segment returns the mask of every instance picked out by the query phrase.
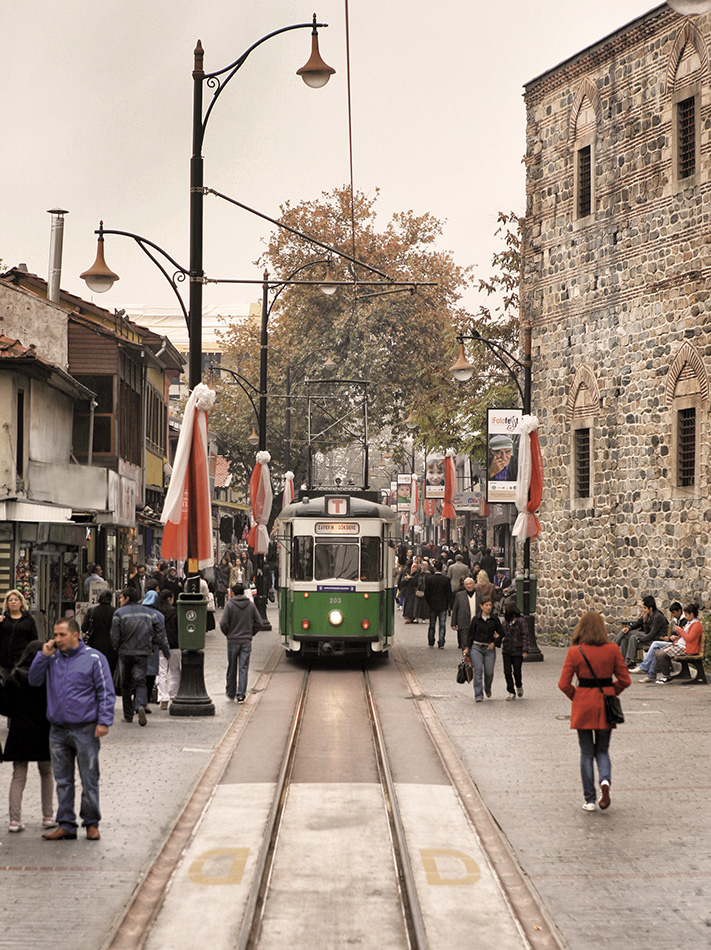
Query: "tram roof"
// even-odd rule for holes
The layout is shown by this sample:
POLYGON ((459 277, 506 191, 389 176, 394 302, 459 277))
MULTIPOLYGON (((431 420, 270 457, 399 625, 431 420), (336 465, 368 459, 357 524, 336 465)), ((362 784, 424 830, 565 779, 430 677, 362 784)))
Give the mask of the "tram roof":
POLYGON ((278 515, 278 520, 284 520, 293 518, 326 517, 333 518, 334 516, 326 513, 326 501, 331 498, 338 497, 347 497, 349 502, 349 514, 345 516, 337 516, 342 519, 376 518, 388 521, 395 521, 397 517, 396 513, 388 506, 361 497, 342 495, 344 496, 324 495, 313 497, 306 497, 285 507, 278 515))

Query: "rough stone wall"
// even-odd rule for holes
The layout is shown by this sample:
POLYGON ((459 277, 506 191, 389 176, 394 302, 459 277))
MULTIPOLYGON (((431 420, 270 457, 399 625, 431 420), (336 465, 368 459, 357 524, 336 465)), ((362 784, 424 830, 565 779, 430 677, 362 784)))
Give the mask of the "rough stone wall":
POLYGON ((527 209, 524 230, 522 317, 533 325, 533 411, 538 414, 546 480, 541 508, 542 537, 532 543, 532 563, 539 576, 538 624, 543 633, 571 631, 584 609, 600 609, 609 623, 639 615, 641 596, 652 592, 664 610, 673 598, 711 606, 706 577, 711 562, 709 441, 710 427, 707 374, 711 372, 711 80, 707 52, 711 38, 711 15, 684 19, 663 6, 527 85, 527 209), (682 187, 675 175, 674 96, 685 88, 699 90, 699 160, 694 178, 682 187), (693 488, 675 487, 674 396, 687 390, 697 397, 697 478, 693 488), (591 426, 592 490, 589 502, 573 498, 574 430, 578 417, 591 426), (585 135, 593 140, 593 212, 576 220, 574 151, 585 135), (675 361, 682 364, 680 383, 672 370, 675 361))

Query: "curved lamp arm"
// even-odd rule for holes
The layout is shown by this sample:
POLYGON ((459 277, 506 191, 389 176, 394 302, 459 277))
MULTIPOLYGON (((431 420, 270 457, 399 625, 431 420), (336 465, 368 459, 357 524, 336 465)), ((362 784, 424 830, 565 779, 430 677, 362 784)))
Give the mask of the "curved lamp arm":
MULTIPOLYGON (((157 244, 141 235, 121 230, 109 229, 104 229, 102 220, 99 227, 94 233, 98 235, 99 251, 95 265, 90 270, 83 273, 81 277, 89 282, 92 271, 96 275, 96 266, 102 263, 105 269, 103 276, 112 275, 107 284, 102 290, 108 290, 112 284, 118 277, 106 267, 103 257, 103 243, 105 234, 130 237, 160 270, 170 285, 178 301, 187 325, 189 325, 187 309, 176 284, 185 280, 189 275, 189 271, 176 261, 170 254, 157 244), (175 269, 172 275, 160 260, 152 253, 151 248, 172 264, 175 269)), ((94 288, 97 292, 101 292, 98 288, 94 288)))
POLYGON ((464 340, 469 339, 483 343, 506 369, 515 384, 521 398, 523 407, 526 405, 526 398, 524 392, 517 375, 509 361, 513 363, 520 369, 525 369, 526 365, 513 355, 513 354, 500 344, 490 340, 483 336, 477 331, 473 330, 470 334, 459 334, 456 339, 459 344, 463 347, 464 340))
POLYGON ((234 378, 235 382, 242 390, 248 398, 256 417, 258 423, 259 421, 259 413, 255 402, 250 390, 258 394, 259 390, 243 376, 234 370, 214 363, 210 365, 210 372, 224 372, 228 373, 234 378))
MULTIPOLYGON (((315 31, 319 28, 327 28, 329 24, 316 22, 315 14, 313 22, 295 24, 278 29, 264 36, 251 45, 237 60, 220 70, 207 74, 203 73, 201 78, 206 80, 208 86, 214 90, 211 100, 202 119, 198 145, 202 147, 207 124, 213 108, 222 91, 243 65, 253 51, 268 40, 283 33, 299 29, 306 28, 315 31), (226 73, 228 74, 224 80, 219 79, 226 73)), ((196 60, 196 73, 199 67, 196 60)), ((203 48, 199 45, 199 50, 203 48)))

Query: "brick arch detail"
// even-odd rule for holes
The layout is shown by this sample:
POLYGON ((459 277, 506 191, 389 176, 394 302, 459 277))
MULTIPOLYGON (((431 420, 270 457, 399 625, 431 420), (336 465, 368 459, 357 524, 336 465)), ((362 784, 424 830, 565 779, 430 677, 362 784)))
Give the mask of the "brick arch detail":
POLYGON ((674 91, 677 75, 677 71, 687 43, 691 43, 697 51, 701 61, 701 72, 709 74, 709 62, 708 51, 703 38, 697 27, 688 19, 679 29, 670 57, 667 76, 670 90, 674 91))
POLYGON ((581 364, 577 370, 569 391, 566 410, 568 421, 572 421, 575 416, 575 409, 580 389, 584 387, 588 390, 593 400, 593 407, 592 414, 597 414, 601 406, 600 390, 594 373, 591 367, 586 364, 581 364))
POLYGON ((595 112, 596 120, 596 124, 599 124, 602 114, 602 107, 599 93, 596 86, 589 78, 585 77, 579 84, 577 93, 571 110, 570 117, 569 132, 570 140, 574 141, 576 137, 576 126, 580 110, 583 102, 586 97, 590 100, 592 106, 595 112))
POLYGON ((672 407, 678 381, 687 364, 693 373, 699 384, 700 394, 705 401, 709 399, 709 379, 702 358, 697 349, 688 341, 684 341, 678 351, 668 370, 666 381, 666 404, 672 407))

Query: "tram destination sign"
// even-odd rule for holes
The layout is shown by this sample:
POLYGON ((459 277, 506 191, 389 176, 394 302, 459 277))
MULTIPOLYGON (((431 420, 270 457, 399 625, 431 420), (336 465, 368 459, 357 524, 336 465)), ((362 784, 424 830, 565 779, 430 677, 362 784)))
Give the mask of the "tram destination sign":
POLYGON ((315 535, 322 535, 341 536, 350 535, 358 535, 360 528, 359 524, 355 522, 317 522, 315 526, 315 535))

